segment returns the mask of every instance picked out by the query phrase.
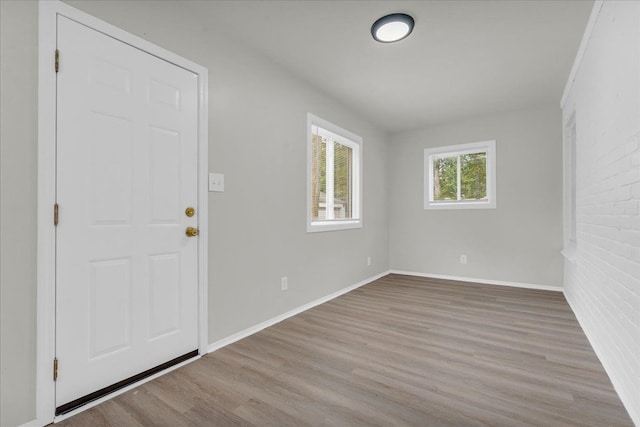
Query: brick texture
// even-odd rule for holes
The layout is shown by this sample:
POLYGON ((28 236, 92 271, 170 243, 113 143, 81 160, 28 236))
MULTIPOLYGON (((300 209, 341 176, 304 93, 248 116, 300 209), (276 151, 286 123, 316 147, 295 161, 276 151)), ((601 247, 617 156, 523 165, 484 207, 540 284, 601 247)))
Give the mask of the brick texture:
POLYGON ((605 1, 600 10, 574 81, 563 108, 565 121, 575 112, 576 124, 576 243, 575 260, 565 260, 565 294, 615 387, 636 425, 640 426, 640 107, 640 1, 605 1))

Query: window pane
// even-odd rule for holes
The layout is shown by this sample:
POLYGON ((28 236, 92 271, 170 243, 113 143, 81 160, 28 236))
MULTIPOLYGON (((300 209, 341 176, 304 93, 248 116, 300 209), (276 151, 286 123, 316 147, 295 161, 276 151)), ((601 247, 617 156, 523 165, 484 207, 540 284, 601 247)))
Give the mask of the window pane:
POLYGON ((487 200, 486 159, 486 152, 477 152, 479 153, 465 154, 460 156, 460 169, 461 200, 487 200))
POLYGON ((496 150, 496 140, 429 148, 424 149, 425 184, 424 189, 424 209, 496 209, 496 164, 495 160, 496 150))
POLYGON ((326 218, 326 146, 327 142, 326 139, 316 134, 312 134, 312 167, 311 178, 312 220, 321 220, 326 218))
POLYGON ((433 189, 434 201, 457 200, 457 157, 433 158, 433 189))
POLYGON ((308 129, 310 133, 307 143, 309 180, 307 193, 310 206, 308 205, 307 232, 329 231, 363 227, 359 217, 362 211, 361 202, 361 189, 360 170, 362 160, 360 154, 362 139, 358 136, 312 115, 308 113, 308 129), (324 123, 321 128, 320 122, 324 123))
POLYGON ((352 148, 335 142, 334 150, 334 219, 352 219, 352 214, 352 148))

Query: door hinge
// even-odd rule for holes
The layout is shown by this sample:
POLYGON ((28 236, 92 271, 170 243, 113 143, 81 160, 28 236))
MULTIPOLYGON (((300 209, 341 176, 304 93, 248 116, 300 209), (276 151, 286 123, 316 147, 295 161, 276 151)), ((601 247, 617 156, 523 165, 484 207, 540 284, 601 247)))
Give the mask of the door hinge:
POLYGON ((53 380, 56 381, 57 381, 58 375, 58 359, 56 358, 54 358, 53 365, 53 380))
POLYGON ((59 51, 57 48, 55 51, 55 72, 58 73, 59 69, 59 51))
POLYGON ((59 206, 56 202, 56 204, 54 204, 54 226, 57 226, 59 221, 59 206))

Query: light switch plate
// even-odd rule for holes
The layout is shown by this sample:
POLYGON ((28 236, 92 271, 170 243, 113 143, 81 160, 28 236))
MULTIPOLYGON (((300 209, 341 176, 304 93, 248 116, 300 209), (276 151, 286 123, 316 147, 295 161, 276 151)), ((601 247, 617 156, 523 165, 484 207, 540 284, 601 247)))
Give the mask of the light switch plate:
POLYGON ((224 174, 214 173, 209 173, 209 191, 212 192, 224 192, 224 174))

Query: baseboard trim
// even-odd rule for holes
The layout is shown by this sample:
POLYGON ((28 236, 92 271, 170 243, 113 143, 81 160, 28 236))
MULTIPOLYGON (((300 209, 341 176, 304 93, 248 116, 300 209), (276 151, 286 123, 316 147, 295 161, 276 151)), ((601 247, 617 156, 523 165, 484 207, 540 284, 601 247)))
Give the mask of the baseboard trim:
POLYGON ((50 420, 49 422, 37 419, 32 420, 20 425, 19 427, 41 427, 50 424, 50 420))
POLYGON ((502 281, 487 279, 483 279, 466 277, 445 275, 425 273, 407 271, 397 270, 390 270, 390 273, 397 274, 421 277, 468 282, 501 286, 505 286, 541 290, 545 290, 559 292, 563 292, 563 287, 559 286, 555 286, 538 284, 515 282, 502 281))
POLYGON ((386 271, 370 277, 362 281, 305 304, 253 326, 245 329, 232 335, 209 344, 208 351, 210 353, 245 338, 271 326, 314 307, 329 301, 351 291, 388 275, 391 271, 386 271))

